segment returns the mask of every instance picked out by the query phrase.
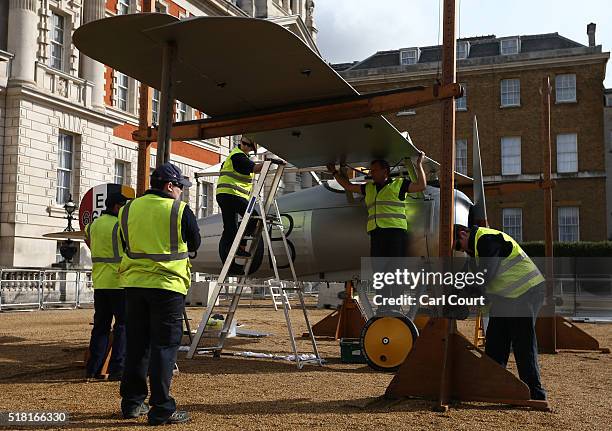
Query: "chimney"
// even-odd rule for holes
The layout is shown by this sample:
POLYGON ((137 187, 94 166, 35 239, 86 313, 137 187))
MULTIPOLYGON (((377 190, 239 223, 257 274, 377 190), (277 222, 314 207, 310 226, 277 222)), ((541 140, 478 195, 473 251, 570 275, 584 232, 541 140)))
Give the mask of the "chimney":
POLYGON ((595 47, 596 45, 596 40, 595 36, 596 32, 596 25, 595 23, 591 23, 587 25, 587 31, 589 42, 589 47, 595 47))

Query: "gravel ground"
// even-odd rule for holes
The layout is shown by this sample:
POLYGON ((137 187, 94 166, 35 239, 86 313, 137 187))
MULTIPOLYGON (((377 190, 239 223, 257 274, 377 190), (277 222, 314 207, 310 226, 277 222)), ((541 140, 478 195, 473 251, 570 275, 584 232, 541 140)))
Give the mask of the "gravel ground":
MULTIPOLYGON (((224 430, 311 429, 352 430, 356 429, 471 430, 560 429, 593 430, 609 430, 612 419, 609 400, 612 395, 612 356, 594 352, 570 352, 540 356, 543 380, 551 401, 552 412, 545 412, 476 403, 454 405, 447 413, 434 413, 431 401, 406 400, 392 406, 372 408, 365 405, 383 394, 392 376, 375 372, 363 365, 342 364, 339 359, 339 345, 334 341, 319 341, 320 350, 329 363, 324 367, 308 366, 300 371, 290 362, 240 358, 227 356, 217 360, 203 355, 195 360, 186 360, 183 353, 179 353, 180 374, 173 380, 172 393, 180 406, 192 414, 192 422, 172 429, 198 430, 203 428, 224 430)), ((62 429, 139 429, 146 424, 146 420, 122 420, 118 414, 119 396, 117 382, 84 383, 83 355, 87 346, 93 309, 1 313, 0 320, 0 410, 68 411, 72 421, 62 429)), ((275 335, 259 340, 239 338, 229 340, 230 351, 290 352, 283 313, 261 305, 248 306, 248 302, 238 310, 238 318, 247 328, 270 332, 275 335)), ((582 328, 599 340, 602 346, 612 346, 612 325, 583 323, 582 328)), ((292 311, 296 332, 301 333, 305 327, 298 311, 292 311)), ((312 309, 309 316, 316 322, 330 311, 312 309)), ((187 312, 197 323, 203 309, 191 308, 187 312)), ((473 322, 462 322, 459 328, 472 335, 473 322)), ((308 343, 300 341, 301 351, 307 351, 308 343)))

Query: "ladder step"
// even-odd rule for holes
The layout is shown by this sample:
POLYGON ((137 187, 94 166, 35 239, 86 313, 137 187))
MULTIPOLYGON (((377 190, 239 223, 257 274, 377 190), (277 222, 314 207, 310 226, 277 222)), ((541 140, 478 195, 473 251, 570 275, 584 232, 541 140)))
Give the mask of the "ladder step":
POLYGON ((259 287, 263 288, 270 287, 269 285, 263 284, 257 284, 239 283, 225 282, 223 283, 218 283, 219 286, 236 287, 259 287))

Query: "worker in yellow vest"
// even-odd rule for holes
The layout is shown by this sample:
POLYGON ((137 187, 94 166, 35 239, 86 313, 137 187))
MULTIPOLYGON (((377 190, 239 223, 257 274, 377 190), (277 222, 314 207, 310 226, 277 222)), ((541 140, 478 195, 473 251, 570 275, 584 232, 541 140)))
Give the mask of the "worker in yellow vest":
MULTIPOLYGON (((392 178, 390 164, 385 160, 381 159, 373 160, 370 164, 370 175, 373 181, 363 184, 355 184, 339 173, 334 164, 329 164, 327 168, 342 187, 347 191, 364 195, 368 214, 366 229, 370 238, 370 255, 374 272, 394 272, 398 265, 404 264, 391 258, 406 257, 409 238, 409 223, 413 222, 407 218, 413 215, 412 207, 406 205, 406 194, 424 191, 426 187, 426 180, 422 164, 424 153, 420 153, 417 162, 417 182, 412 182, 406 178, 392 178)), ((385 287, 379 292, 384 298, 396 298, 402 295, 404 289, 400 286, 390 285, 385 287)), ((377 308, 376 314, 380 315, 399 310, 399 306, 382 305, 377 308)))
MULTIPOLYGON (((221 174, 218 180, 216 191, 216 199, 221 211, 223 222, 223 231, 220 239, 219 248, 220 257, 224 263, 238 230, 238 216, 243 216, 247 208, 249 196, 251 192, 254 174, 261 171, 263 164, 251 161, 248 156, 249 152, 256 151, 257 147, 255 142, 243 135, 238 146, 231 151, 221 167, 221 174)), ((246 241, 242 240, 236 256, 241 257, 249 257, 250 253, 245 250, 246 241)), ((254 231, 256 220, 250 219, 245 235, 250 235, 254 231)))
POLYGON ((537 355, 538 351, 535 323, 544 298, 544 278, 538 268, 514 239, 504 232, 489 228, 474 226, 470 228, 460 225, 454 225, 455 249, 464 252, 473 257, 478 271, 485 275, 486 285, 485 293, 489 304, 489 321, 486 331, 485 351, 487 355, 506 368, 511 348, 514 354, 520 379, 529 387, 532 399, 546 400, 546 392, 541 384, 537 355))
POLYGON ((191 182, 183 176, 179 168, 168 162, 155 169, 151 176, 151 188, 142 196, 127 203, 119 212, 120 234, 126 249, 120 267, 120 285, 126 290, 127 314, 126 330, 127 336, 126 360, 120 391, 122 399, 121 407, 124 418, 134 418, 148 413, 148 421, 150 425, 186 422, 190 419, 187 412, 177 410, 176 403, 169 393, 173 370, 182 335, 182 325, 185 299, 191 280, 189 252, 196 252, 200 245, 201 240, 196 218, 187 204, 180 199, 185 187, 191 187, 191 182), (147 376, 150 388, 149 407, 144 403, 147 396, 147 376))
POLYGON ((417 193, 426 189, 426 180, 422 164, 425 153, 421 153, 417 160, 417 182, 412 182, 406 178, 391 178, 390 165, 386 160, 379 159, 371 162, 370 167, 370 174, 372 181, 365 184, 355 184, 339 173, 334 164, 329 164, 327 168, 342 187, 347 191, 364 195, 368 216, 366 229, 370 237, 370 257, 405 257, 408 238, 409 222, 406 217, 407 211, 405 201, 407 193, 417 193))
POLYGON ((106 207, 102 214, 85 228, 86 242, 91 251, 93 289, 94 287, 94 318, 89 347, 89 355, 86 366, 86 378, 90 381, 96 379, 102 379, 100 372, 103 365, 108 347, 111 324, 114 317, 112 350, 109 366, 108 380, 116 381, 120 380, 123 372, 126 345, 125 326, 125 291, 120 287, 118 270, 123 253, 119 240, 117 215, 120 209, 128 199, 120 193, 114 193, 107 197, 105 203, 106 207))

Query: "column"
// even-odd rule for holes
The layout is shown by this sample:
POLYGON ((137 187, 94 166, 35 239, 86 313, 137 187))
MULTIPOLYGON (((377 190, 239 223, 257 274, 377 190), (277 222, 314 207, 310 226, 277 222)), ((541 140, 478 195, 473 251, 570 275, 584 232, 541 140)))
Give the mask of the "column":
MULTIPOLYGON (((92 105, 94 109, 102 110, 105 108, 104 101, 104 65, 81 53, 82 57, 82 77, 93 84, 92 97, 92 105)), ((105 0, 84 0, 83 11, 83 23, 85 24, 105 17, 105 0)))
POLYGON ((27 83, 34 84, 35 80, 35 63, 37 59, 37 53, 38 49, 37 38, 38 31, 37 26, 39 18, 36 12, 36 0, 9 0, 8 32, 7 50, 16 56, 12 59, 10 81, 17 83, 27 83))

